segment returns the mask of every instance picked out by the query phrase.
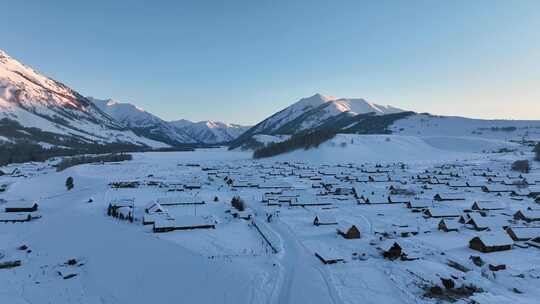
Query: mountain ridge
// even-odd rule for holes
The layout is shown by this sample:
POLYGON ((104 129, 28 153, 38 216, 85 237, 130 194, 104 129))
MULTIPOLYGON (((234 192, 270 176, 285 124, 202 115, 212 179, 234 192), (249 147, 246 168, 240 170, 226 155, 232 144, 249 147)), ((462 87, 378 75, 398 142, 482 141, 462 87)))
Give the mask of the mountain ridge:
POLYGON ((399 113, 404 111, 395 107, 375 104, 360 98, 338 98, 317 93, 311 96, 303 98, 263 120, 247 131, 232 142, 232 147, 235 148, 250 140, 253 136, 258 134, 273 135, 292 135, 312 129, 316 129, 330 120, 340 117, 346 118, 365 114, 382 115, 399 113))

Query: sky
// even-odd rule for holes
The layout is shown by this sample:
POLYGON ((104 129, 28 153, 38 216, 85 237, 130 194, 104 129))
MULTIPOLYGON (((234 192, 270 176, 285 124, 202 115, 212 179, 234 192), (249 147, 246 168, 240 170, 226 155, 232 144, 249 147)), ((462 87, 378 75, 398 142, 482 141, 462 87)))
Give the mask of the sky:
POLYGON ((522 119, 540 119, 540 0, 414 1, 364 1, 282 0, 210 1, 106 1, 0 0, 0 47, 13 57, 37 70, 70 86, 84 95, 133 103, 165 119, 216 120, 245 124, 254 124, 300 99, 318 93, 340 97, 355 97, 419 112, 485 118, 522 119))

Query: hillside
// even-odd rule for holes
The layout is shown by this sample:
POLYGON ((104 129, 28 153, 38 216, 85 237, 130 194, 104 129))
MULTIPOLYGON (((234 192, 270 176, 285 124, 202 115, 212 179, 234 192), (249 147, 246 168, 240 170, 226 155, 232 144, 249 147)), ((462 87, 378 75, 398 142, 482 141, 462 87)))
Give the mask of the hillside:
POLYGON ((540 120, 500 120, 478 119, 448 116, 439 116, 427 114, 416 114, 395 122, 390 128, 393 134, 423 136, 465 136, 498 139, 510 139, 519 140, 523 138, 529 140, 540 140, 540 120))
POLYGON ((450 138, 438 137, 421 138, 416 136, 394 135, 368 135, 346 134, 337 134, 332 138, 311 149, 297 149, 288 153, 284 153, 271 158, 275 160, 286 160, 329 163, 366 161, 367 162, 411 162, 426 161, 430 162, 459 159, 470 159, 484 151, 495 152, 503 148, 512 149, 518 148, 518 144, 501 141, 476 138, 462 138, 454 137, 450 138), (452 143, 447 146, 447 142, 452 143))
POLYGON ((57 81, 45 76, 13 59, 0 49, 0 119, 4 127, 0 128, 0 135, 11 141, 23 140, 39 143, 57 145, 58 141, 64 142, 64 146, 72 146, 76 144, 96 144, 103 145, 120 143, 143 147, 163 147, 168 145, 163 143, 139 136, 122 126, 96 106, 89 100, 74 90, 57 81), (39 138, 33 137, 33 133, 25 131, 25 128, 34 128, 47 135, 39 138))

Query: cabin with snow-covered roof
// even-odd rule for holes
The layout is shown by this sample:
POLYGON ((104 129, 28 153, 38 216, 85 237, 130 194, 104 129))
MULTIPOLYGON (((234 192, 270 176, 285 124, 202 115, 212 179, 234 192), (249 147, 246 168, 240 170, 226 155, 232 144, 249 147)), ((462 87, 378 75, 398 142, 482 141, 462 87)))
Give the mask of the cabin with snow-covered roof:
POLYGON ((500 251, 511 250, 513 245, 513 241, 507 234, 501 233, 495 233, 497 234, 483 235, 472 238, 469 242, 469 248, 485 253, 488 253, 500 251))
POLYGON ((312 223, 316 226, 325 225, 336 225, 338 224, 336 218, 333 216, 326 214, 317 214, 314 219, 312 223))
POLYGON ((331 201, 321 199, 317 196, 309 195, 304 195, 293 199, 289 204, 292 208, 294 206, 299 207, 320 206, 325 206, 332 205, 331 201))
POLYGON ((344 258, 337 251, 332 249, 333 248, 328 248, 320 246, 320 247, 315 250, 315 255, 322 263, 326 265, 329 264, 333 264, 337 263, 345 261, 344 260, 344 258))
POLYGON ((344 221, 339 223, 337 229, 337 233, 346 239, 359 239, 361 236, 360 230, 357 227, 357 226, 351 223, 344 221))
POLYGON ((528 210, 518 210, 513 216, 515 220, 522 220, 527 222, 531 222, 540 221, 540 211, 528 210))
POLYGON ((389 195, 388 198, 388 202, 392 204, 405 204, 410 203, 411 199, 411 197, 410 196, 402 195, 389 195))
POLYGON ((471 208, 472 210, 481 211, 502 210, 506 207, 504 203, 500 202, 480 201, 476 201, 472 204, 471 208))
POLYGON ((38 203, 35 201, 17 200, 15 201, 9 201, 2 206, 4 210, 4 212, 34 212, 38 210, 38 203))
POLYGON ((215 222, 213 219, 200 216, 183 215, 185 216, 176 217, 173 219, 164 219, 156 220, 153 225, 153 232, 156 233, 169 232, 177 230, 182 230, 205 229, 215 229, 215 222))
POLYGON ((162 197, 157 199, 156 202, 162 206, 170 206, 191 205, 201 205, 206 204, 204 200, 196 196, 186 195, 182 195, 184 196, 172 196, 162 197))
POLYGON ((429 208, 424 211, 425 216, 429 218, 459 218, 462 212, 461 211, 457 209, 447 208, 429 208))
POLYGON ((515 241, 527 241, 533 239, 537 237, 540 237, 540 227, 509 227, 505 230, 511 238, 515 241))
POLYGON ((166 212, 166 209, 157 202, 152 202, 148 204, 147 204, 144 209, 145 213, 150 214, 157 213, 161 213, 166 212))
POLYGON ((432 207, 433 205, 432 203, 426 200, 411 200, 405 204, 406 207, 413 210, 419 211, 432 207))
POLYGON ((446 218, 443 218, 438 224, 438 229, 445 232, 450 232, 455 231, 453 232, 458 232, 461 227, 461 225, 458 221, 446 218))
POLYGON ((433 200, 441 202, 446 201, 464 201, 465 199, 463 195, 462 194, 446 193, 438 193, 434 195, 433 200))
POLYGON ((466 222, 467 225, 470 225, 471 228, 475 230, 480 231, 491 229, 493 229, 497 227, 501 227, 505 228, 508 226, 508 222, 504 218, 498 217, 492 217, 482 216, 478 213, 469 213, 466 222))
POLYGON ((21 213, 11 212, 9 213, 0 213, 0 222, 5 223, 14 223, 31 221, 32 217, 30 213, 21 213))
POLYGON ((496 194, 503 193, 511 193, 515 190, 514 189, 508 186, 502 185, 492 184, 488 184, 490 185, 485 185, 481 188, 483 192, 490 193, 498 193, 496 194))

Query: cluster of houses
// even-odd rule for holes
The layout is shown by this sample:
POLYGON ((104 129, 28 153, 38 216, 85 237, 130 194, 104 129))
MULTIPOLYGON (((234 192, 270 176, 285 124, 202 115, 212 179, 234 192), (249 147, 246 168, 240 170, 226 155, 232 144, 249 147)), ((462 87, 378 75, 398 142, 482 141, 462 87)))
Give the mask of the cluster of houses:
MULTIPOLYGON (((510 170, 510 163, 493 161, 486 165, 470 163, 450 164, 412 169, 401 163, 378 165, 362 164, 314 165, 298 162, 251 162, 247 163, 226 163, 210 166, 199 164, 182 165, 188 168, 191 175, 184 175, 182 180, 172 181, 150 176, 145 180, 114 184, 129 187, 158 187, 168 194, 153 200, 137 213, 131 200, 117 200, 109 205, 107 214, 123 219, 141 218, 142 224, 151 226, 154 233, 199 229, 216 229, 220 216, 176 215, 169 209, 184 206, 203 207, 227 193, 246 198, 268 211, 265 220, 270 221, 276 209, 285 214, 290 210, 306 210, 311 216, 306 224, 332 229, 338 239, 348 243, 356 239, 379 238, 374 244, 384 257, 393 260, 411 260, 417 257, 404 240, 431 233, 463 235, 467 240, 469 249, 484 254, 515 249, 526 250, 537 250, 540 246, 540 173, 520 174, 510 170), (372 231, 362 231, 364 227, 350 218, 374 207, 384 210, 399 210, 392 215, 398 220, 389 227, 372 231), (418 223, 412 224, 408 221, 399 222, 400 215, 414 217, 418 223), (205 193, 204 199, 197 193, 205 193)), ((346 259, 337 251, 323 246, 313 253, 325 264, 340 262, 346 259)), ((227 212, 235 217, 254 222, 255 215, 252 210, 238 210, 231 207, 227 212)))
MULTIPOLYGON (((469 164, 444 165, 412 173, 402 164, 397 164, 382 166, 368 166, 342 165, 313 167, 300 163, 275 163, 273 164, 258 164, 249 169, 216 171, 215 176, 223 175, 232 189, 252 188, 262 193, 260 202, 270 207, 314 207, 319 211, 312 220, 314 226, 335 225, 337 234, 345 239, 361 238, 362 234, 358 226, 321 211, 335 209, 346 203, 366 206, 403 205, 403 213, 407 210, 421 214, 425 221, 437 220, 436 230, 458 233, 465 230, 477 233, 469 241, 469 247, 474 250, 485 253, 510 250, 515 246, 526 247, 537 247, 540 240, 540 175, 528 174, 516 174, 505 164, 484 166, 469 164)), ((406 237, 418 235, 418 228, 404 226, 392 232, 391 237, 406 237)), ((400 245, 398 241, 393 241, 384 253, 394 257, 400 245)), ((317 253, 319 259, 324 254, 317 253)))

